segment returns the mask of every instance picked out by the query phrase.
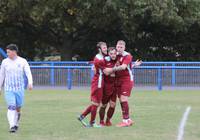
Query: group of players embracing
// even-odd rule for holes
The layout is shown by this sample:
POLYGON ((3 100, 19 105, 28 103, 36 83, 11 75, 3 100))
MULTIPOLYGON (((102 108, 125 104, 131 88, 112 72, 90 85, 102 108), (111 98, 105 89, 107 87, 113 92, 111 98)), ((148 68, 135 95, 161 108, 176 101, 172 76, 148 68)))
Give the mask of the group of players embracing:
POLYGON ((98 53, 95 57, 93 61, 94 69, 94 76, 92 80, 91 87, 91 103, 78 118, 82 125, 86 127, 93 127, 112 126, 111 119, 114 113, 117 99, 118 96, 120 102, 123 119, 120 123, 115 126, 120 127, 127 127, 131 126, 134 122, 129 115, 129 110, 128 97, 130 97, 132 89, 134 85, 134 81, 132 72, 132 68, 141 65, 142 61, 137 60, 133 65, 132 62, 132 55, 125 51, 126 47, 125 41, 119 40, 116 45, 116 47, 107 48, 107 44, 104 42, 97 42, 98 53), (99 124, 95 123, 96 114, 99 107, 100 107, 99 112, 100 122, 99 124), (83 119, 89 114, 91 114, 90 121, 88 125, 83 119), (105 112, 108 105, 109 105, 106 115, 108 117, 104 121, 105 112))

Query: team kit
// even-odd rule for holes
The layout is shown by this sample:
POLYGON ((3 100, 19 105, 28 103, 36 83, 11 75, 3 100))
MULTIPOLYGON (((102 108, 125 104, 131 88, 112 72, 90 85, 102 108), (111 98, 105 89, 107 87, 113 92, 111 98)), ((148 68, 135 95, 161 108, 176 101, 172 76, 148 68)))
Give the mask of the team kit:
POLYGON ((118 40, 116 47, 107 48, 107 44, 104 42, 100 42, 96 45, 99 52, 95 57, 93 61, 94 69, 94 76, 92 80, 91 87, 91 103, 83 112, 78 118, 82 125, 86 127, 94 127, 111 126, 112 124, 111 119, 114 113, 117 99, 118 96, 120 102, 122 114, 122 122, 121 122, 115 126, 120 127, 128 127, 133 125, 134 121, 130 117, 129 112, 129 108, 128 99, 131 95, 131 91, 134 85, 133 75, 132 72, 132 68, 141 65, 142 61, 138 60, 132 65, 132 55, 124 50, 127 48, 125 47, 126 43, 122 40, 118 40), (99 108, 99 112, 100 122, 99 124, 95 123, 95 120, 98 108, 99 108), (91 116, 89 124, 84 121, 84 119, 89 113, 91 116), (105 111, 107 115, 107 119, 104 119, 105 115, 105 111), (107 112, 106 109, 109 105, 107 112))
MULTIPOLYGON (((115 126, 120 127, 128 127, 133 125, 134 121, 130 119, 129 112, 129 108, 128 99, 131 95, 131 91, 134 85, 133 75, 132 72, 132 68, 141 65, 142 61, 137 60, 133 65, 132 62, 132 55, 125 51, 126 47, 126 42, 120 39, 117 43, 116 47, 107 48, 107 44, 104 42, 98 42, 97 44, 98 54, 94 57, 93 64, 94 75, 91 84, 91 103, 78 117, 78 121, 85 127, 98 127, 111 126, 112 124, 111 120, 114 113, 117 99, 118 98, 120 102, 122 114, 122 122, 121 122, 115 126), (99 111, 100 122, 98 123, 95 122, 97 111, 99 111), (89 123, 85 123, 85 117, 90 114, 91 115, 89 123), (105 113, 107 118, 105 120, 105 113)), ((7 55, 8 57, 3 60, 1 64, 0 75, 0 94, 4 86, 4 95, 7 105, 7 116, 9 127, 9 133, 15 133, 19 128, 19 124, 21 116, 21 108, 23 107, 24 99, 24 92, 26 88, 32 91, 33 85, 33 80, 29 64, 28 64, 27 60, 19 56, 18 55, 18 46, 15 44, 9 44, 6 48, 7 55)))

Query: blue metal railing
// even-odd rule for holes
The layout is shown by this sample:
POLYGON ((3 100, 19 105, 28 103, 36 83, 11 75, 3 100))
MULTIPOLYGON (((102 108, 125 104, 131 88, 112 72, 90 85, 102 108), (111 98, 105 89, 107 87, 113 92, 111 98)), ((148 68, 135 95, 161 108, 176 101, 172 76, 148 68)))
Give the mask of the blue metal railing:
MULTIPOLYGON (((163 86, 167 86, 174 87, 180 86, 187 87, 185 86, 196 87, 200 87, 200 62, 176 62, 170 61, 172 62, 143 62, 142 66, 134 69, 133 70, 135 78, 135 82, 136 86, 156 86, 158 90, 162 90, 163 86)), ((68 90, 75 86, 90 86, 90 82, 94 74, 91 65, 88 61, 39 61, 35 62, 31 61, 28 63, 31 65, 33 76, 36 85, 46 86, 67 86, 68 90)), ((6 53, 0 47, 0 53, 4 58, 7 57, 6 53)))
MULTIPOLYGON (((146 68, 151 69, 155 69, 155 67, 159 71, 162 71, 162 69, 165 69, 163 66, 170 66, 172 66, 167 68, 170 69, 171 69, 171 86, 175 86, 176 84, 176 78, 177 80, 176 71, 177 67, 183 69, 184 69, 184 67, 180 67, 185 65, 185 69, 188 69, 188 66, 196 66, 200 66, 200 62, 143 62, 142 67, 146 66, 146 68), (158 67, 162 65, 162 68, 160 67, 158 67), (155 66, 159 66, 157 67, 155 66)), ((76 61, 78 62, 70 61, 61 61, 63 62, 57 61, 52 61, 54 62, 46 61, 41 61, 37 62, 29 62, 30 65, 35 66, 42 66, 46 65, 51 66, 73 66, 91 66, 89 62, 87 61, 76 61)), ((53 87, 55 79, 53 75, 54 75, 54 68, 51 68, 51 80, 50 82, 53 87)), ((157 77, 161 76, 161 79, 156 80, 159 81, 160 81, 158 85, 159 89, 161 90, 159 85, 163 85, 161 84, 162 80, 162 75, 158 75, 160 74, 158 71, 158 73, 157 77)), ((89 77, 92 77, 93 73, 92 69, 91 71, 91 76, 89 77)), ((193 68, 195 67, 191 67, 193 68)))
MULTIPOLYGON (((187 79, 186 82, 182 84, 184 87, 184 84, 188 84, 192 78, 196 78, 198 79, 200 78, 200 74, 198 74, 200 71, 200 66, 177 66, 171 65, 173 66, 142 66, 138 67, 133 70, 136 77, 135 82, 136 80, 136 84, 140 83, 140 85, 145 86, 145 84, 148 84, 148 81, 145 81, 146 79, 150 79, 150 87, 151 86, 157 86, 158 91, 163 89, 163 85, 169 77, 167 76, 171 74, 171 84, 168 85, 171 86, 176 86, 177 82, 176 83, 176 78, 181 79, 179 78, 184 77, 184 79, 188 78, 188 82, 187 79), (182 73, 183 74, 177 77, 176 75, 176 71, 178 71, 178 73, 182 73), (143 81, 141 82, 137 82, 137 79, 142 79, 143 81), (142 74, 137 73, 136 71, 138 70, 142 72, 142 74), (194 73, 197 73, 197 77, 192 75, 194 73), (194 70, 199 70, 196 72, 194 72, 194 70), (147 72, 144 70, 148 70, 147 72), (151 79, 151 77, 155 77, 153 78, 151 79), (153 79, 155 81, 151 81, 153 79), (151 76, 150 77, 150 78, 147 77, 151 76), (142 78, 139 77, 141 76, 142 78)), ((61 75, 62 79, 66 74, 66 85, 68 89, 72 89, 73 85, 73 81, 77 81, 75 82, 79 84, 81 83, 79 82, 83 80, 86 84, 83 85, 88 86, 89 86, 93 75, 93 71, 91 66, 54 66, 52 65, 48 66, 31 66, 32 71, 34 76, 34 71, 37 70, 43 70, 43 71, 47 70, 47 74, 49 69, 50 70, 50 74, 48 77, 50 76, 49 81, 50 79, 50 83, 51 87, 56 85, 55 73, 61 73, 61 75), (63 76, 61 72, 61 70, 66 70, 63 76)), ((200 80, 199 80, 193 85, 192 81, 191 83, 191 87, 192 86, 200 85, 200 80)), ((41 75, 42 76, 45 74, 41 75)))

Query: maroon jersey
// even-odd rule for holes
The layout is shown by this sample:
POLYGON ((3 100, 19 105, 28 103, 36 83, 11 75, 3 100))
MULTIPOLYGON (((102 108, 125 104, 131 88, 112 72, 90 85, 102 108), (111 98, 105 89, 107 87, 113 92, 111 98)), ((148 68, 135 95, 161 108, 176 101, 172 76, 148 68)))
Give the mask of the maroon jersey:
MULTIPOLYGON (((116 60, 110 60, 112 59, 108 56, 106 57, 105 58, 105 67, 108 68, 113 68, 115 66, 116 62, 116 60)), ((113 73, 109 75, 107 76, 108 75, 104 75, 104 79, 105 83, 113 83, 115 80, 115 73, 113 73)))
POLYGON ((105 67, 105 63, 104 56, 100 54, 97 54, 94 59, 93 62, 95 68, 95 72, 94 76, 92 80, 91 87, 91 101, 95 102, 96 103, 100 103, 102 99, 103 93, 103 87, 104 83, 103 74, 103 70, 105 67))
POLYGON ((100 54, 97 54, 94 59, 93 61, 94 65, 96 71, 93 78, 92 83, 97 83, 98 88, 101 88, 103 83, 103 70, 105 67, 105 63, 104 56, 100 54))
POLYGON ((117 66, 124 64, 128 65, 126 66, 128 67, 124 70, 118 71, 116 73, 116 77, 119 78, 129 77, 131 82, 132 80, 133 82, 133 76, 131 68, 132 68, 132 58, 131 54, 125 51, 124 52, 122 55, 118 55, 116 65, 117 66))
MULTIPOLYGON (((109 75, 107 76, 108 75, 104 75, 104 86, 103 91, 102 104, 106 104, 110 101, 116 102, 117 96, 116 92, 115 91, 115 73, 113 73, 109 75)), ((108 68, 113 68, 115 66, 116 62, 116 60, 110 60, 112 59, 108 56, 106 57, 105 58, 105 67, 108 68)))

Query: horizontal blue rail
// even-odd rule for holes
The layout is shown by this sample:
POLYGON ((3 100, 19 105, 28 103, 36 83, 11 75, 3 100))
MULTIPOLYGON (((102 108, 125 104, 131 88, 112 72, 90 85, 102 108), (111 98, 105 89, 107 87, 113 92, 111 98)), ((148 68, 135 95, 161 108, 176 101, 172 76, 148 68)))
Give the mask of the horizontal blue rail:
POLYGON ((89 66, 30 66, 31 68, 36 69, 90 69, 93 67, 89 66))
MULTIPOLYGON (((140 66, 138 67, 133 67, 136 69, 200 69, 200 66, 140 66)), ((31 68, 36 69, 53 69, 51 68, 56 69, 90 69, 93 67, 91 66, 30 66, 31 68)))
MULTIPOLYGON (((74 74, 80 78, 81 81, 83 75, 78 71, 73 71, 73 69, 76 70, 80 70, 80 71, 85 69, 86 70, 90 73, 90 80, 91 80, 94 74, 93 69, 92 71, 92 66, 53 66, 55 65, 44 66, 42 65, 38 66, 30 65, 31 69, 43 69, 45 72, 45 69, 50 69, 50 83, 53 87, 55 84, 55 70, 58 69, 66 69, 67 71, 67 72, 64 76, 61 72, 63 78, 66 74, 67 76, 67 85, 68 89, 71 89, 73 84, 72 83, 74 79, 73 78, 73 74, 74 74)), ((138 69, 144 70, 142 69, 151 70, 155 70, 157 71, 153 71, 157 73, 157 86, 158 90, 162 90, 163 84, 163 78, 162 80, 163 75, 162 75, 164 71, 161 70, 166 69, 172 70, 171 71, 171 80, 172 86, 175 86, 176 84, 176 71, 174 70, 180 70, 178 69, 185 70, 200 70, 200 66, 178 66, 172 65, 174 66, 141 66, 133 68, 137 70, 140 70, 138 69)))
MULTIPOLYGON (((53 64, 51 63, 56 64, 90 64, 89 61, 29 61, 29 64, 53 64)), ((200 64, 200 62, 196 61, 192 62, 194 61, 189 62, 181 61, 178 62, 174 61, 159 61, 161 62, 157 61, 153 61, 145 62, 144 60, 143 64, 200 64)))
POLYGON ((89 62, 87 61, 29 61, 29 64, 53 64, 51 63, 58 64, 89 64, 89 62))

